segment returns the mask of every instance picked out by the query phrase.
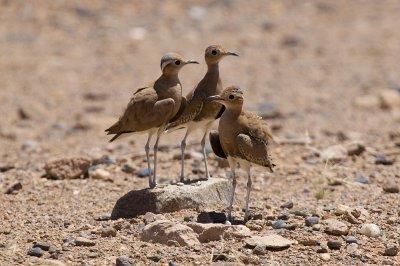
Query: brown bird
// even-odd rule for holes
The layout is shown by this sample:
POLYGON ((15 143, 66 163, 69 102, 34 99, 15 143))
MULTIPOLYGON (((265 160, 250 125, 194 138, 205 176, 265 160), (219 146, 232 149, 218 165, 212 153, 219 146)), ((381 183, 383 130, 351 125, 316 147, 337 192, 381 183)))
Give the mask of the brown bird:
POLYGON ((221 45, 211 45, 205 49, 205 60, 208 68, 204 77, 192 91, 187 94, 184 109, 180 116, 173 122, 167 125, 167 131, 171 131, 175 129, 179 129, 185 127, 187 128, 186 133, 181 143, 181 174, 180 179, 183 183, 185 178, 184 169, 184 164, 185 158, 184 154, 186 146, 186 140, 190 133, 197 129, 201 129, 203 133, 201 144, 206 175, 207 180, 210 176, 207 163, 205 148, 206 137, 211 126, 214 121, 219 118, 224 110, 224 108, 220 103, 206 101, 207 97, 219 94, 223 88, 219 73, 219 62, 226 56, 239 56, 235 53, 226 51, 221 45))
POLYGON ((178 74, 182 67, 188 64, 199 63, 195 61, 186 61, 180 54, 174 53, 167 53, 161 59, 161 65, 162 75, 156 81, 145 87, 140 88, 134 93, 123 114, 116 123, 106 130, 107 135, 114 134, 114 137, 109 141, 111 142, 124 134, 137 132, 148 133, 148 139, 145 148, 149 173, 149 184, 150 188, 154 188, 156 184, 157 154, 159 140, 162 133, 163 133, 168 122, 173 121, 174 117, 180 114, 184 110, 180 108, 185 100, 182 96, 182 87, 179 79, 178 74), (156 134, 156 141, 154 145, 154 167, 153 176, 151 169, 149 155, 150 150, 149 146, 152 136, 156 134))
POLYGON ((274 165, 271 161, 269 155, 269 146, 274 140, 268 126, 262 118, 250 112, 243 110, 243 92, 238 86, 233 86, 227 88, 219 95, 209 97, 208 100, 212 102, 217 102, 223 104, 226 108, 219 121, 218 132, 214 131, 210 132, 210 142, 213 150, 216 155, 223 158, 227 158, 232 172, 232 184, 233 188, 228 211, 228 216, 231 221, 232 217, 232 208, 235 194, 236 182, 235 170, 238 165, 246 171, 248 175, 246 200, 245 209, 245 215, 244 220, 247 221, 249 217, 249 206, 250 194, 252 183, 250 169, 253 164, 261 165, 268 168, 272 173, 274 165))

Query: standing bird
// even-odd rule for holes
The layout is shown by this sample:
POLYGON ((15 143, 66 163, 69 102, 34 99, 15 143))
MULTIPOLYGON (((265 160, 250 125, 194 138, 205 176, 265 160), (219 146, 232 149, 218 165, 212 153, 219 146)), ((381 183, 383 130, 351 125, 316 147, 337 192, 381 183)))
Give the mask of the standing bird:
POLYGON ((206 178, 210 178, 205 149, 205 143, 208 132, 213 122, 220 117, 224 110, 223 105, 215 102, 210 102, 206 101, 207 97, 219 94, 223 88, 219 73, 219 62, 226 56, 239 56, 235 53, 226 51, 221 45, 211 45, 205 49, 205 60, 208 68, 207 72, 203 78, 193 90, 187 94, 184 109, 180 116, 173 122, 166 126, 168 131, 185 127, 188 129, 181 143, 181 172, 180 181, 184 182, 185 177, 184 170, 184 164, 185 158, 184 154, 186 146, 186 140, 191 132, 197 129, 201 129, 203 132, 203 136, 201 143, 203 158, 205 166, 206 178))
POLYGON ((227 88, 219 95, 209 97, 208 100, 212 102, 217 102, 223 104, 226 108, 219 121, 218 132, 214 131, 210 132, 210 142, 213 150, 216 155, 223 158, 227 158, 232 172, 232 184, 233 188, 228 211, 228 219, 232 220, 232 208, 235 194, 236 182, 235 170, 238 165, 246 171, 248 175, 247 189, 244 221, 247 221, 249 217, 249 202, 252 183, 250 169, 252 164, 257 164, 268 168, 272 173, 274 165, 271 161, 269 155, 269 146, 274 140, 266 123, 257 115, 242 109, 243 103, 243 92, 238 86, 233 86, 227 88))
POLYGON ((144 132, 148 133, 148 139, 145 148, 149 173, 149 184, 150 188, 154 188, 156 184, 157 154, 159 140, 161 135, 164 131, 167 124, 183 111, 182 107, 182 99, 185 101, 182 95, 182 87, 179 79, 178 74, 182 67, 188 64, 199 64, 195 61, 186 61, 180 54, 174 53, 167 53, 161 59, 161 65, 162 75, 156 81, 145 87, 140 88, 136 91, 128 104, 124 113, 115 124, 106 130, 108 135, 115 134, 109 142, 113 141, 123 134, 140 132, 144 132), (151 170, 149 154, 150 149, 149 146, 151 139, 155 133, 157 137, 154 147, 154 167, 153 176, 151 170))

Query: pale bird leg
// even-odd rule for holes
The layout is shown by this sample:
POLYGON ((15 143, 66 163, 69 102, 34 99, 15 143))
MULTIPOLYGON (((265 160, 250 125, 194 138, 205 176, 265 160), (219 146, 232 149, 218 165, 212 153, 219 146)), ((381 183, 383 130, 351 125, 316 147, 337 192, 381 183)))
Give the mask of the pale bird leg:
POLYGON ((209 169, 208 171, 207 157, 205 147, 206 138, 208 134, 209 130, 209 127, 207 127, 205 131, 204 135, 201 141, 201 145, 202 149, 203 157, 205 168, 206 178, 208 179, 210 178, 209 169))
POLYGON ((185 178, 184 170, 185 160, 185 156, 186 140, 191 131, 191 128, 189 127, 187 127, 187 130, 185 135, 181 143, 181 169, 180 182, 184 182, 185 178))
POLYGON ((236 165, 236 161, 230 157, 228 157, 228 161, 231 168, 232 178, 232 192, 229 204, 228 213, 228 221, 229 221, 233 222, 232 217, 232 212, 234 200, 236 185, 237 184, 235 172, 236 165))
POLYGON ((248 222, 247 221, 249 218, 249 208, 250 194, 252 186, 252 183, 250 169, 250 165, 247 165, 243 168, 246 168, 248 176, 246 196, 245 209, 244 222, 248 222))
POLYGON ((149 176, 149 187, 152 187, 152 174, 150 162, 150 157, 149 155, 150 149, 149 145, 153 134, 152 132, 149 132, 147 141, 145 147, 146 156, 148 168, 149 176))
POLYGON ((156 184, 156 180, 157 174, 156 176, 157 168, 157 156, 159 140, 165 128, 165 125, 162 125, 157 132, 157 138, 153 148, 154 152, 154 167, 152 183, 151 182, 150 188, 154 188, 155 187, 157 183, 156 184))

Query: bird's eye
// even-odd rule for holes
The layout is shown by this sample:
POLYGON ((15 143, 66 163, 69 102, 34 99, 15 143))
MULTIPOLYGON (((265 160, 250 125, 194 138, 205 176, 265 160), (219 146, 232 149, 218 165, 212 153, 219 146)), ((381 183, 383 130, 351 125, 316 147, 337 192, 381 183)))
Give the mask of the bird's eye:
POLYGON ((213 55, 217 55, 218 51, 217 53, 217 50, 212 50, 211 54, 213 55))
POLYGON ((175 63, 175 65, 180 65, 181 63, 181 61, 180 60, 176 60, 175 63))
POLYGON ((231 99, 231 100, 235 98, 234 95, 229 95, 229 99, 231 99))

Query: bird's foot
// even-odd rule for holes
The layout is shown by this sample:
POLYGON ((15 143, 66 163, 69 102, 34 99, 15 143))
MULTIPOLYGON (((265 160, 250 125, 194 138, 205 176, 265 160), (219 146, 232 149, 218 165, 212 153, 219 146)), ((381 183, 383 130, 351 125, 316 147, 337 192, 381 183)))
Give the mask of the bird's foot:
POLYGON ((155 188, 157 184, 155 183, 157 182, 150 182, 149 185, 150 189, 151 189, 155 188))
POLYGON ((183 183, 185 182, 185 177, 184 176, 180 176, 180 182, 183 183))

